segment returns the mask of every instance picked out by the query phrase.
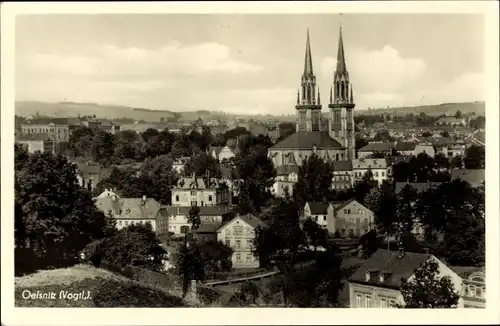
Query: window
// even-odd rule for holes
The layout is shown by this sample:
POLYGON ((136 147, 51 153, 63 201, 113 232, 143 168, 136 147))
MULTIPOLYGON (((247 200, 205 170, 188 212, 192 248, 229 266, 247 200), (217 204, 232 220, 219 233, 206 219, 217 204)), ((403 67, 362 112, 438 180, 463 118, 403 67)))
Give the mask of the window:
POLYGON ((230 239, 226 239, 225 242, 226 246, 230 247, 231 246, 231 242, 230 239))
POLYGON ((363 213, 361 209, 358 209, 358 214, 360 215, 364 214, 363 213))
POLYGON ((365 295, 365 307, 367 308, 371 308, 371 297, 367 295, 366 297, 365 295))
POLYGON ((211 202, 212 202, 212 195, 209 195, 208 197, 208 201, 211 202))
POLYGON ((362 300, 362 296, 360 294, 356 294, 356 307, 363 307, 362 304, 363 303, 362 300))
POLYGON ((349 220, 349 224, 354 224, 354 218, 349 218, 348 222, 349 220))
POLYGON ((179 197, 177 194, 175 197, 176 202, 179 202, 179 197))
POLYGON ((251 248, 253 244, 252 245, 252 240, 248 239, 247 241, 247 245, 250 249, 251 248))
POLYGON ((250 262, 251 260, 251 255, 247 255, 246 258, 246 262, 250 262))
POLYGON ((378 177, 378 171, 375 171, 374 175, 376 176, 374 177, 378 177))
POLYGON ((476 289, 475 285, 469 285, 469 296, 474 297, 475 293, 476 293, 476 289))
POLYGON ((354 230, 353 229, 349 229, 349 237, 353 237, 354 235, 354 230))
POLYGON ((197 201, 191 201, 191 206, 197 206, 197 201))
POLYGON ((228 228, 225 230, 226 234, 227 235, 229 235, 227 236, 231 235, 231 232, 229 228, 228 228))
POLYGON ((242 235, 243 227, 241 226, 236 226, 233 228, 234 234, 235 235, 242 235))
POLYGON ((347 209, 347 214, 351 214, 351 210, 349 209, 347 209))
POLYGON ((483 294, 482 293, 482 288, 480 287, 476 287, 476 291, 475 296, 478 298, 482 298, 483 294))
POLYGON ((323 216, 323 221, 326 221, 326 216, 327 215, 323 216))
POLYGON ((345 231, 347 230, 343 229, 342 228, 341 235, 344 236, 345 236, 345 231))
POLYGON ((241 261, 241 254, 240 253, 236 253, 235 258, 236 256, 236 261, 241 261))
POLYGON ((385 172, 382 171, 381 174, 382 178, 383 177, 385 176, 385 172))
POLYGON ((125 221, 125 226, 128 226, 129 224, 129 222, 127 221, 125 221))
POLYGON ((200 206, 204 206, 204 202, 202 200, 200 203, 200 206))
POLYGON ((344 214, 347 214, 347 211, 349 210, 345 209, 344 210, 344 214))
POLYGON ((118 221, 118 225, 122 226, 120 225, 122 225, 122 221, 118 221))
POLYGON ((383 298, 381 298, 380 301, 380 308, 386 308, 388 307, 387 300, 383 298))
POLYGON ((191 196, 196 196, 196 191, 192 191, 190 192, 191 196))
POLYGON ((241 240, 236 240, 236 248, 240 248, 241 246, 241 240))

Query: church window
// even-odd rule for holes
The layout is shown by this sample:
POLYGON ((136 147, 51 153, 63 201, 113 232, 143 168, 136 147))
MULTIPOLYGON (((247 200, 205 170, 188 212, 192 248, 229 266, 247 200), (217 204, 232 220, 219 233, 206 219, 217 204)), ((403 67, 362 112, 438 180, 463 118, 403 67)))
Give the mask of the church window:
POLYGON ((339 155, 337 152, 336 156, 336 160, 339 161, 339 155))

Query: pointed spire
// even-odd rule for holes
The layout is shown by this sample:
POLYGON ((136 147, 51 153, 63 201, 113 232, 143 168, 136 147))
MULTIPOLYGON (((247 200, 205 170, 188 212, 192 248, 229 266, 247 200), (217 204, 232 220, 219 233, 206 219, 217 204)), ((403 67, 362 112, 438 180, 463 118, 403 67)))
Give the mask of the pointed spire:
POLYGON ((313 75, 312 59, 311 52, 310 44, 309 29, 307 29, 307 37, 306 46, 305 61, 304 72, 304 76, 311 75, 313 75))
POLYGON ((297 93, 297 104, 301 103, 300 102, 300 91, 298 88, 297 93))
POLYGON ((321 103, 320 94, 320 90, 318 86, 318 99, 317 104, 320 105, 321 103))
POLYGON ((330 103, 333 103, 332 88, 332 86, 330 86, 330 103))
POLYGON ((354 103, 353 98, 353 91, 351 86, 350 93, 350 103, 354 103))
POLYGON ((337 58, 337 62, 336 73, 343 73, 347 72, 345 60, 344 50, 342 32, 342 26, 340 26, 339 38, 338 49, 337 58))

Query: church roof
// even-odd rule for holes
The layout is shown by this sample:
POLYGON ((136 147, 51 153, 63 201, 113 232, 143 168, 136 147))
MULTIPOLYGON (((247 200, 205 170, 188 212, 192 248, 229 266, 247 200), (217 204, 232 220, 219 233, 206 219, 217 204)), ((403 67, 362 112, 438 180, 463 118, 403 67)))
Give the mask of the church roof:
POLYGON ((298 131, 276 144, 271 148, 276 149, 312 149, 316 146, 317 150, 326 149, 344 149, 344 147, 335 140, 329 136, 328 131, 298 131))

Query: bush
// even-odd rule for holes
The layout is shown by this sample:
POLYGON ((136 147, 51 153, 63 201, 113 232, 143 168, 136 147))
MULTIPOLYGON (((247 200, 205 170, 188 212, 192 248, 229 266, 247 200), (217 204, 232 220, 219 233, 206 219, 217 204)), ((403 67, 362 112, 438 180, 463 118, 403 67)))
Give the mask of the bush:
POLYGON ((182 299, 167 294, 161 291, 146 287, 144 287, 131 283, 124 283, 111 280, 107 280, 101 284, 93 300, 96 307, 180 307, 184 306, 182 299))

